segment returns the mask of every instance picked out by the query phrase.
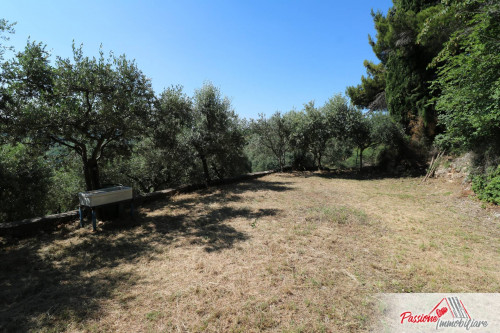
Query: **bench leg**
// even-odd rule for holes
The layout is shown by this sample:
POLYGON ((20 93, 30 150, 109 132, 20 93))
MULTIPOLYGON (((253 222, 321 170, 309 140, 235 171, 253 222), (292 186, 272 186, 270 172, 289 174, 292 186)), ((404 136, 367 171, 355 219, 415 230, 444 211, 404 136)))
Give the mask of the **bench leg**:
POLYGON ((83 219, 82 208, 83 207, 79 206, 79 211, 80 223, 80 227, 83 227, 83 219))
POLYGON ((94 209, 92 209, 92 223, 93 231, 96 231, 96 213, 94 209))
POLYGON ((131 202, 130 207, 130 216, 133 217, 134 211, 134 206, 133 202, 131 202))

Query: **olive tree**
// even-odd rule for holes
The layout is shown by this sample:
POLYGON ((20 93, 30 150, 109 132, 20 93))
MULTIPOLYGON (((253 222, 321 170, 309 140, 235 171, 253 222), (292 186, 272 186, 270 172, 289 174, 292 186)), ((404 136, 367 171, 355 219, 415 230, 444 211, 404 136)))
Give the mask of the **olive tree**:
POLYGON ((280 169, 280 171, 283 171, 286 161, 286 154, 290 148, 290 134, 291 130, 290 125, 286 118, 279 112, 275 112, 268 120, 262 113, 258 119, 252 123, 253 130, 257 135, 259 144, 262 148, 270 151, 275 158, 280 169))
POLYGON ((183 93, 181 86, 174 86, 164 90, 157 99, 149 119, 141 137, 134 143, 130 155, 113 160, 112 163, 107 163, 103 171, 105 179, 123 182, 132 183, 134 187, 145 193, 155 191, 189 182, 193 167, 194 154, 191 148, 185 140, 185 133, 189 126, 192 108, 191 99, 183 93))
POLYGON ((106 157, 120 154, 128 149, 133 141, 143 130, 145 121, 150 113, 154 97, 149 79, 138 69, 134 61, 129 61, 124 55, 117 57, 111 54, 106 58, 101 50, 98 58, 90 58, 83 55, 82 48, 73 46, 73 59, 56 58, 55 64, 51 64, 49 55, 44 44, 29 42, 24 51, 19 53, 15 59, 4 65, 4 76, 7 89, 8 99, 1 111, 0 117, 13 138, 39 144, 64 146, 79 156, 81 161, 87 190, 100 188, 99 165, 106 157))
POLYGON ((193 100, 193 105, 190 117, 190 125, 186 134, 185 139, 195 151, 195 155, 201 164, 203 171, 204 179, 206 183, 210 182, 214 177, 220 179, 229 176, 249 171, 250 167, 243 152, 245 141, 242 130, 237 116, 234 111, 228 98, 222 96, 219 89, 210 83, 206 83, 202 88, 196 91, 193 100))

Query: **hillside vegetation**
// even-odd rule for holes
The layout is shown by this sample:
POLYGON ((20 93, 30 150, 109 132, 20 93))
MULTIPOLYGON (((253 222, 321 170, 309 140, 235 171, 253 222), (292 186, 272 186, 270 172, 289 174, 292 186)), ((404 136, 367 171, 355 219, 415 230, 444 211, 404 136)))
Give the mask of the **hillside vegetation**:
POLYGON ((240 119, 226 96, 212 82, 206 82, 191 96, 186 95, 181 86, 173 86, 155 93, 150 79, 125 55, 105 54, 102 49, 94 56, 85 56, 82 46, 73 44, 73 56, 69 58, 52 56, 43 42, 28 40, 25 47, 9 59, 4 59, 15 25, 0 18, 0 201, 0 223, 76 208, 76 192, 118 184, 130 185, 138 192, 147 193, 182 184, 206 182, 248 172, 291 167, 296 170, 320 170, 326 167, 342 169, 350 159, 362 173, 368 152, 372 152, 369 164, 400 175, 407 175, 424 172, 431 153, 438 151, 458 155, 471 151, 475 157, 470 179, 479 198, 497 205, 500 199, 500 40, 500 3, 492 0, 439 1, 435 0, 395 0, 388 12, 372 12, 376 35, 367 38, 379 62, 364 61, 368 75, 362 77, 359 85, 346 87, 346 96, 334 94, 322 105, 306 100, 302 108, 260 116, 256 119, 240 119))

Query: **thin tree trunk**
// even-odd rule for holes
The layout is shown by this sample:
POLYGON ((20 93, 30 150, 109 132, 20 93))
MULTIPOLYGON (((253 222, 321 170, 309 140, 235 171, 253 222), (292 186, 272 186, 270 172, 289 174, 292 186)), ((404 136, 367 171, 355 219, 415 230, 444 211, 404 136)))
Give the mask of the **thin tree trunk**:
POLYGON ((360 154, 359 152, 360 161, 360 165, 359 169, 360 173, 362 171, 363 161, 362 157, 363 151, 365 149, 361 149, 360 147, 360 154))
POLYGON ((98 162, 95 160, 90 160, 89 163, 89 167, 92 185, 92 189, 95 190, 101 188, 99 171, 98 162))
POLYGON ((82 157, 83 163, 83 168, 86 186, 86 190, 89 191, 98 189, 101 187, 100 184, 98 164, 96 160, 88 160, 84 157, 82 157))
POLYGON ((88 191, 92 190, 92 184, 90 172, 89 167, 87 161, 84 157, 82 157, 83 163, 83 169, 86 186, 86 190, 88 191))
POLYGON ((208 166, 206 158, 204 154, 200 154, 200 159, 201 159, 204 172, 205 177, 205 181, 207 185, 210 181, 210 178, 208 166))

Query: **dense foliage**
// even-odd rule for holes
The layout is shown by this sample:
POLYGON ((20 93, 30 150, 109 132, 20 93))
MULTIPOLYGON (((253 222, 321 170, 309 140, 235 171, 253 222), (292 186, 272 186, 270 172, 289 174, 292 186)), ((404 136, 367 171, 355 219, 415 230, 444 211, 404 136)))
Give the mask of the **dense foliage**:
MULTIPOLYGON (((137 67, 135 63, 124 56, 115 57, 112 53, 106 58, 102 51, 96 59, 83 56, 82 48, 73 47, 73 59, 57 58, 52 62, 44 44, 29 41, 25 49, 13 58, 2 63, 1 79, 0 136, 2 144, 0 154, 0 196, 2 203, 0 210, 0 222, 74 209, 77 205, 76 192, 118 184, 130 185, 138 192, 150 192, 181 184, 205 182, 251 171, 250 163, 244 152, 246 142, 242 125, 229 102, 213 84, 207 83, 191 97, 184 94, 181 87, 169 87, 157 96, 152 91, 150 81, 137 67)), ((11 32, 11 24, 1 20, 1 32, 11 32)))
POLYGON ((149 118, 153 96, 149 81, 138 69, 134 63, 129 61, 124 56, 104 58, 102 51, 98 59, 84 57, 81 48, 73 48, 74 60, 57 58, 55 66, 50 64, 47 52, 42 44, 28 43, 25 50, 17 55, 14 61, 6 63, 4 67, 4 78, 8 87, 6 93, 9 98, 4 108, 2 117, 8 128, 8 133, 20 141, 27 139, 42 145, 60 145, 68 148, 81 158, 87 190, 100 189, 99 166, 100 161, 113 155, 121 153, 129 147, 131 140, 138 137, 142 130, 144 121, 149 118))
POLYGON ((1 204, 0 215, 0 221, 6 221, 25 218, 45 214, 49 203, 47 193, 50 188, 50 179, 52 175, 51 168, 37 151, 30 151, 29 147, 21 144, 11 145, 0 145, 0 200, 1 204))
POLYGON ((497 184, 495 173, 489 176, 487 171, 498 167, 500 158, 500 2, 491 0, 469 0, 447 1, 417 0, 394 0, 394 6, 385 14, 380 12, 372 13, 377 33, 375 39, 368 39, 380 63, 376 65, 365 61, 368 77, 362 77, 359 86, 348 87, 346 91, 355 105, 374 110, 386 108, 394 119, 404 126, 407 135, 412 136, 410 143, 428 149, 432 146, 454 153, 473 151, 476 155, 477 177, 473 177, 476 189, 486 188, 481 180, 488 178, 492 184, 497 184))
POLYGON ((485 175, 477 175, 473 178, 472 189, 477 193, 479 198, 483 200, 488 201, 500 205, 500 165, 494 170, 490 171, 485 175))
MULTIPOLYGON (((255 144, 254 149, 258 149, 260 154, 250 155, 260 159, 264 156, 272 156, 276 162, 272 165, 281 169, 287 164, 296 169, 322 169, 324 160, 330 165, 337 165, 352 155, 354 148, 359 159, 357 163, 361 171, 363 164, 363 152, 369 148, 383 147, 388 149, 395 148, 394 143, 402 141, 404 135, 400 126, 385 112, 372 112, 364 113, 359 109, 350 104, 346 98, 340 95, 334 95, 322 107, 316 107, 313 101, 305 104, 301 111, 294 110, 284 114, 277 112, 268 118, 263 115, 251 124, 251 132, 254 138, 250 142, 255 144)), ((259 162, 252 158, 252 165, 259 162)))
POLYGON ((496 1, 469 1, 456 3, 446 9, 460 18, 460 25, 445 44, 443 49, 435 60, 438 71, 438 77, 433 83, 434 90, 441 92, 436 99, 436 108, 440 113, 439 118, 445 129, 444 133, 438 138, 441 145, 449 149, 456 148, 474 149, 478 146, 494 145, 496 150, 500 148, 500 19, 500 3, 496 1))

